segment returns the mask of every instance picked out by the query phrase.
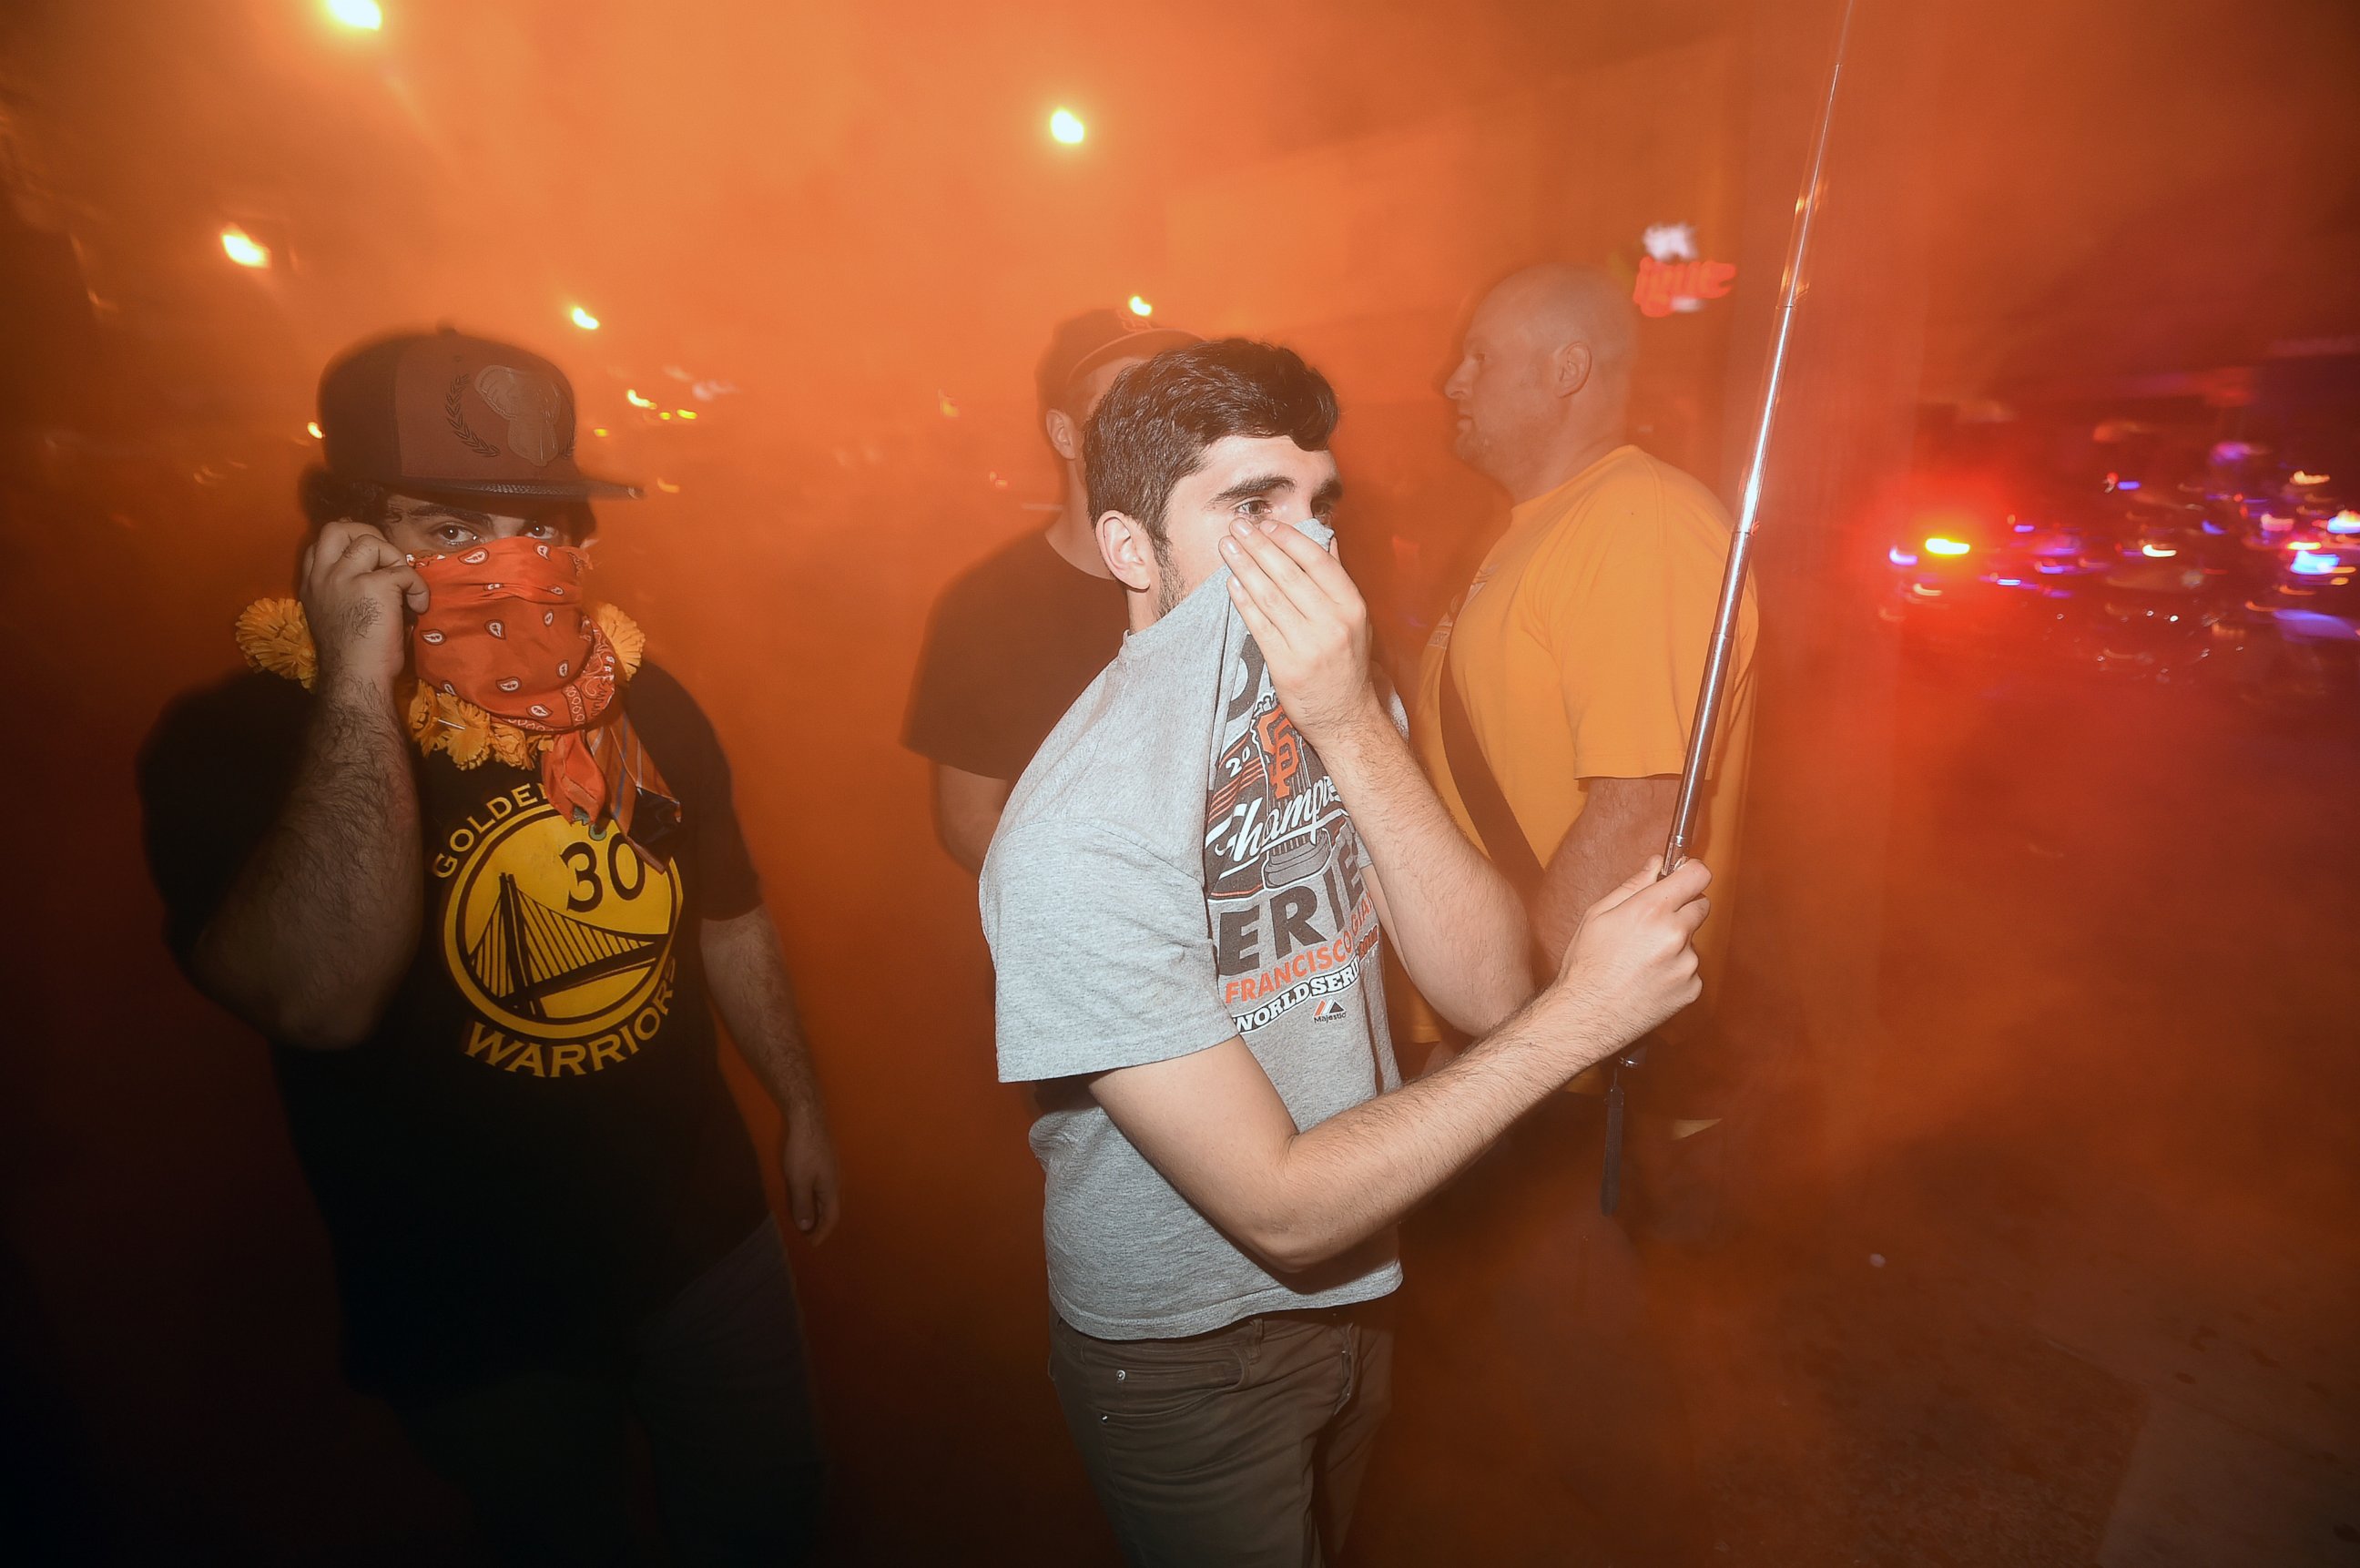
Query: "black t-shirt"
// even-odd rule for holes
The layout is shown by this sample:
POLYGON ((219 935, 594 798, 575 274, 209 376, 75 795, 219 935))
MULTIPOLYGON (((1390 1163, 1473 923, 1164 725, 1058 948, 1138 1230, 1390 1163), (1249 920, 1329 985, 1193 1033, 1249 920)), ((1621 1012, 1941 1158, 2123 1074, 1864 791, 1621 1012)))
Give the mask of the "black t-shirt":
POLYGON ((951 584, 934 609, 914 683, 904 730, 904 745, 939 763, 986 777, 1014 781, 1065 711, 1120 650, 1128 620, 1121 585, 1078 570, 1059 555, 1043 533, 1029 533, 987 557, 951 584))
MULTIPOLYGON (((276 1046, 274 1060, 294 1143, 331 1235, 346 1318, 348 1369, 355 1384, 376 1391, 429 1393, 478 1385, 526 1365, 616 1354, 638 1324, 763 1221, 766 1202, 748 1139, 722 1078, 699 953, 697 920, 743 915, 759 903, 759 887, 734 812, 727 761, 705 717, 676 682, 649 664, 627 686, 626 711, 683 806, 670 868, 647 861, 611 828, 596 838, 547 804, 538 773, 488 762, 464 771, 442 754, 417 757, 425 920, 414 964, 370 1038, 344 1051, 276 1046)), ((275 819, 299 762, 312 698, 295 682, 249 674, 174 702, 149 738, 138 765, 150 868, 167 905, 167 941, 183 959, 249 854, 275 819)))

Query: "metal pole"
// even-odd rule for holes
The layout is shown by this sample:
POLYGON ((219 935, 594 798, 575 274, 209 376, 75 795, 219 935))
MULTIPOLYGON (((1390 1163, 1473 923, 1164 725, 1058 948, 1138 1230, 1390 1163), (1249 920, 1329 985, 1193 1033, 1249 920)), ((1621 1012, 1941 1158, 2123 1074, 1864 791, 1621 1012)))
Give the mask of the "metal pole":
POLYGON ((1856 0, 1846 0, 1807 178, 1797 201, 1756 430, 1718 605, 1694 721, 1688 746, 1675 814, 1661 867, 1666 875, 1688 858, 1717 728, 1754 533, 1764 477, 1813 225, 1824 194, 1823 170, 1847 39, 1856 0))

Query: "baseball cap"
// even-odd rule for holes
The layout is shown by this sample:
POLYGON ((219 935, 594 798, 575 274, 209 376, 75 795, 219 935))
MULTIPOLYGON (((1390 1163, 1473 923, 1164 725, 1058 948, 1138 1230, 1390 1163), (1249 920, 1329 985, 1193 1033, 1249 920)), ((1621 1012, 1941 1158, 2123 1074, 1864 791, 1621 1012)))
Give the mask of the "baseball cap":
POLYGON ((323 371, 318 396, 325 466, 333 473, 427 494, 561 499, 637 498, 637 487, 583 475, 574 459, 575 415, 573 391, 565 375, 549 361, 522 348, 445 329, 429 334, 399 334, 366 343, 339 356, 323 371))
POLYGON ((1159 324, 1129 310, 1098 309, 1082 313, 1059 323, 1037 367, 1036 379, 1041 406, 1044 411, 1056 404, 1065 391, 1093 370, 1116 358, 1147 358, 1165 349, 1201 342, 1196 334, 1159 324))

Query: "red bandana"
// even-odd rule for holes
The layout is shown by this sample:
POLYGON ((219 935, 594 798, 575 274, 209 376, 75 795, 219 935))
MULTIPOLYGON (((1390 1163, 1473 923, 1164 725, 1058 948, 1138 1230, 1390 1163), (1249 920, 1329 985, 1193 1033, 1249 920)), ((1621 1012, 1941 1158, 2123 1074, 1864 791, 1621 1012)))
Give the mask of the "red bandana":
POLYGON ((542 783, 551 802, 579 821, 593 825, 610 817, 628 838, 641 791, 670 799, 672 795, 616 702, 623 673, 610 640, 590 615, 578 582, 589 561, 581 550, 519 535, 417 563, 431 599, 412 629, 412 661, 418 678, 520 729, 555 737, 542 756, 542 783))

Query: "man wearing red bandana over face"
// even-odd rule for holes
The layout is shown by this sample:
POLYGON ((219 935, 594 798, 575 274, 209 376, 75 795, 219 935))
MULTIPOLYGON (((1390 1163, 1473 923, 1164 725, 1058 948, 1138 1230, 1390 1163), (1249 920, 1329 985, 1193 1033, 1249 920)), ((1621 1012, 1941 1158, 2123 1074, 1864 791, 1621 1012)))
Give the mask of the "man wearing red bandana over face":
POLYGON ((635 494, 574 466, 573 392, 555 366, 520 349, 444 332, 368 343, 332 365, 320 388, 324 463, 303 487, 312 528, 296 599, 257 601, 236 627, 253 673, 173 705, 140 761, 149 861, 168 908, 167 938, 193 982, 270 1042, 293 1138, 333 1246, 353 1382, 389 1400, 424 1458, 465 1490, 501 1561, 606 1563, 631 1539, 630 1428, 644 1430, 673 1557, 683 1563, 794 1562, 809 1546, 821 1464, 789 1266, 750 1144, 720 1074, 715 1013, 783 1113, 786 1204, 798 1230, 816 1243, 836 1221, 836 1163, 789 979, 734 809, 727 759, 694 700, 651 661, 630 618, 587 592, 590 499, 635 494))
POLYGON ((431 598, 412 627, 412 665, 419 680, 435 691, 473 704, 521 731, 552 737, 541 761, 545 794, 567 817, 586 825, 609 818, 645 852, 655 833, 632 834, 639 802, 650 795, 666 827, 678 810, 623 712, 613 708, 620 673, 614 643, 591 617, 579 587, 587 553, 573 546, 519 534, 417 562, 431 598))

